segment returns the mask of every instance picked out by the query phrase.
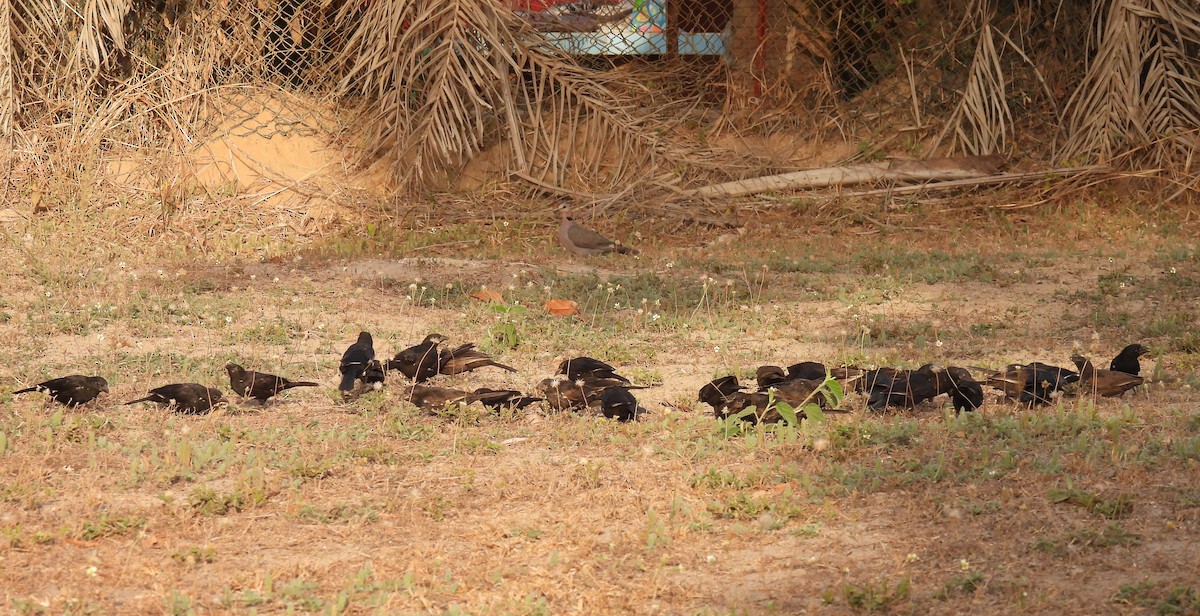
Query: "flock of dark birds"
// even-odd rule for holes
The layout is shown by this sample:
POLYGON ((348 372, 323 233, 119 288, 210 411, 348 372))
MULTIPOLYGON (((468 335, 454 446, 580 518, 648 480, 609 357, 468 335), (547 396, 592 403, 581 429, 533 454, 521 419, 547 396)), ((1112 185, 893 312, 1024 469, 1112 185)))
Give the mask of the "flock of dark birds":
POLYGON ((1120 396, 1144 383, 1139 358, 1149 352, 1142 344, 1129 344, 1111 362, 1108 370, 1095 368, 1089 359, 1077 354, 1071 358, 1078 371, 1042 363, 1011 364, 998 371, 986 368, 925 365, 913 370, 890 368, 863 369, 852 366, 830 367, 811 361, 801 362, 785 368, 769 365, 756 370, 757 391, 749 392, 731 375, 712 380, 700 389, 699 400, 712 406, 718 418, 737 416, 749 421, 776 422, 781 418, 776 402, 784 402, 802 414, 803 407, 811 403, 825 409, 830 401, 823 386, 828 379, 838 381, 844 389, 866 395, 868 409, 880 411, 889 407, 911 408, 944 394, 948 396, 956 412, 977 410, 984 402, 984 385, 1001 390, 1006 399, 1031 407, 1050 403, 1063 394, 1088 394, 1110 397, 1120 396), (985 374, 982 381, 975 379, 971 370, 985 374))
MULTIPOLYGON (((837 380, 843 389, 866 395, 868 409, 911 408, 945 394, 957 412, 974 411, 984 403, 984 385, 1001 390, 1005 398, 1030 407, 1050 403, 1063 394, 1090 394, 1106 397, 1119 396, 1143 384, 1139 360, 1149 349, 1139 344, 1128 345, 1111 361, 1108 369, 1097 369, 1085 356, 1072 355, 1076 371, 1043 363, 1011 364, 998 371, 985 368, 925 365, 913 370, 886 367, 867 369, 851 366, 828 367, 818 362, 806 361, 784 367, 770 365, 757 368, 755 391, 747 391, 734 374, 708 381, 699 391, 698 400, 711 406, 717 418, 736 417, 745 421, 768 423, 780 421, 779 403, 785 403, 803 417, 803 408, 811 403, 827 409, 830 405, 828 382, 837 380), (983 373, 982 381, 973 378, 972 371, 983 373)), ((345 351, 339 363, 339 389, 344 401, 383 387, 393 370, 407 377, 402 396, 416 406, 432 411, 478 402, 490 409, 522 409, 538 401, 554 411, 593 409, 608 418, 629 422, 645 412, 631 391, 646 388, 634 385, 607 363, 586 356, 561 360, 555 375, 539 382, 534 396, 517 390, 481 388, 470 391, 425 384, 438 375, 457 375, 489 366, 516 373, 516 369, 498 362, 471 343, 450 347, 442 346, 448 338, 434 333, 385 361, 377 359, 371 334, 363 331, 345 351)), ((226 401, 221 390, 196 383, 174 383, 151 389, 148 395, 124 404, 155 403, 185 414, 206 414, 226 401)), ((297 381, 230 363, 225 366, 233 392, 263 404, 287 389, 319 386, 317 382, 297 381)), ((98 376, 71 375, 50 380, 12 393, 45 392, 56 402, 71 407, 87 404, 109 390, 107 380, 98 376)))

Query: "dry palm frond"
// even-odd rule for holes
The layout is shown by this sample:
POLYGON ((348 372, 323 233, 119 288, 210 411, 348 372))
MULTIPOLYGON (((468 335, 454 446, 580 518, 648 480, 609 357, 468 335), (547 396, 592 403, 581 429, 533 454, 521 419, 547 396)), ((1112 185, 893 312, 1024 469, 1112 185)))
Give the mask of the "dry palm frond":
POLYGON ((1085 76, 1069 102, 1069 133, 1064 152, 1066 156, 1092 157, 1104 161, 1112 160, 1125 151, 1151 144, 1156 146, 1147 149, 1150 164, 1190 163, 1199 144, 1195 129, 1200 123, 1200 21, 1200 12, 1194 2, 1182 0, 1115 0, 1105 15, 1096 54, 1085 76))
POLYGON ((1008 143, 1012 128, 1013 120, 1006 93, 1006 77, 994 39, 992 22, 995 13, 987 0, 982 0, 974 7, 979 26, 976 46, 962 98, 947 122, 944 131, 929 149, 935 149, 949 130, 955 131, 950 151, 973 155, 983 155, 1003 152, 1008 143))
POLYGON ((13 45, 13 34, 12 7, 10 0, 0 0, 0 136, 9 136, 13 126, 13 118, 19 104, 16 91, 14 87, 14 65, 16 61, 13 45))
POLYGON ((657 132, 649 112, 641 115, 633 97, 619 93, 634 90, 634 81, 620 75, 588 72, 549 44, 500 2, 474 0, 444 0, 439 2, 384 0, 370 4, 361 15, 350 5, 339 14, 338 21, 354 27, 341 57, 347 67, 341 91, 362 94, 372 101, 373 111, 363 125, 372 147, 367 156, 393 155, 403 184, 413 187, 428 183, 434 174, 458 165, 492 143, 506 139, 512 152, 511 171, 560 185, 579 162, 594 177, 601 172, 612 184, 631 177, 652 157, 679 152, 657 132))

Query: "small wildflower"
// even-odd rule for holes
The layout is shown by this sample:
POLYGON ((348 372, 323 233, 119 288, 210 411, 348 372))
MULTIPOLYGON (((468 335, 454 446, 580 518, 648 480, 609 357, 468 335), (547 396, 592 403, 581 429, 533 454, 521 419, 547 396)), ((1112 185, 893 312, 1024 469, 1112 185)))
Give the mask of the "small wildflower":
POLYGON ((668 262, 666 265, 667 268, 670 269, 674 267, 674 263, 672 262, 668 262))
POLYGON ((941 347, 943 346, 943 342, 941 340, 937 340, 935 343, 935 346, 940 348, 941 347))
POLYGON ((651 318, 652 321, 656 321, 660 319, 662 317, 658 314, 656 313, 652 315, 651 318))
POLYGON ((436 300, 436 297, 430 297, 429 301, 431 305, 435 304, 436 300))
POLYGON ((502 222, 502 226, 507 227, 509 226, 509 220, 508 222, 507 220, 502 222))
POLYGON ((545 286, 543 286, 543 290, 548 293, 551 291, 551 287, 547 285, 545 286))
POLYGON ((118 263, 118 267, 121 269, 125 269, 127 267, 125 261, 124 263, 123 261, 118 263))
POLYGON ((411 284, 407 287, 412 291, 413 291, 417 290, 418 286, 416 283, 409 283, 411 284))
POLYGON ((713 350, 715 352, 720 352, 720 346, 718 345, 714 345, 713 350))
POLYGON ((620 309, 621 305, 618 301, 617 303, 614 303, 614 309, 620 309))
POLYGON ((47 297, 48 298, 52 296, 52 294, 50 291, 46 291, 44 294, 46 298, 47 297))
POLYGON ((320 323, 316 326, 318 330, 322 330, 325 328, 325 324, 324 323, 320 323))
POLYGON ((98 573, 98 569, 95 565, 85 568, 85 574, 90 577, 96 577, 98 573))
POLYGON ((156 272, 158 276, 162 276, 164 275, 164 271, 162 269, 158 269, 157 272, 156 272))
POLYGON ((408 301, 412 301, 413 298, 412 295, 406 295, 405 298, 408 301))
POLYGON ((1176 274, 1177 272, 1177 271, 1175 267, 1171 267, 1169 270, 1169 273, 1172 274, 1176 274))
POLYGON ((637 309, 637 314, 641 315, 645 313, 644 309, 640 308, 637 309))
POLYGON ((232 320, 233 320, 231 316, 226 316, 225 319, 224 319, 227 324, 232 322, 232 320))
POLYGON ((452 290, 453 288, 453 283, 448 283, 450 282, 446 283, 445 288, 448 290, 452 290))
POLYGON ((273 278, 272 282, 274 283, 278 283, 280 282, 280 278, 277 276, 273 278))
POLYGON ((906 562, 911 563, 915 562, 919 560, 919 556, 915 553, 909 553, 906 557, 906 562))
POLYGON ((256 274, 252 274, 248 277, 252 280, 256 280, 256 274))
POLYGON ((534 287, 535 286, 533 281, 527 281, 526 285, 525 285, 527 289, 530 289, 534 287))
POLYGON ((512 291, 513 291, 516 289, 515 285, 511 284, 507 285, 507 290, 512 291))
POLYGON ((971 569, 971 566, 968 560, 964 558, 960 560, 959 566, 962 571, 967 571, 971 569))
POLYGON ((706 556, 706 562, 711 563, 715 562, 718 558, 714 555, 710 554, 706 556))

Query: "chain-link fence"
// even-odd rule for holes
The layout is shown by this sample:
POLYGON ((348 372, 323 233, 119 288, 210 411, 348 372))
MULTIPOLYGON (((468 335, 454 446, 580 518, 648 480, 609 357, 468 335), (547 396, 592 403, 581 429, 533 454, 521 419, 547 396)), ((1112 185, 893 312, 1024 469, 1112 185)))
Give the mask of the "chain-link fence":
MULTIPOLYGON (((807 125, 857 142, 863 153, 927 154, 935 150, 1043 155, 1050 153, 1068 128, 1068 107, 1102 41, 1099 36, 1108 15, 1120 12, 1153 33, 1129 48, 1182 49, 1161 72, 1176 108, 1193 109, 1197 59, 1187 51, 1200 48, 1194 29, 1160 25, 1188 23, 1187 0, 970 0, 447 0, 443 5, 488 10, 450 10, 435 19, 463 21, 446 28, 425 20, 433 5, 408 0, 163 0, 157 3, 45 1, 11 6, 0 83, 13 83, 0 111, 15 127, 52 123, 64 113, 104 110, 104 101, 82 106, 72 99, 111 92, 172 66, 181 89, 210 94, 196 116, 203 130, 250 131, 264 137, 312 125, 291 106, 274 108, 251 96, 226 93, 243 84, 271 86, 310 101, 346 103, 392 88, 411 91, 410 106, 419 107, 434 77, 379 79, 380 67, 429 52, 453 35, 469 45, 478 29, 499 25, 523 32, 509 41, 536 38, 553 53, 568 54, 585 69, 624 73, 649 91, 655 106, 663 96, 690 97, 717 113, 739 107, 751 123, 757 114, 825 120, 807 125), (349 74, 366 66, 375 73, 375 90, 347 87, 349 74), (386 47, 399 39, 420 42, 412 50, 386 47), (383 29, 390 33, 365 46, 362 40, 383 29), (411 30, 437 30, 426 40, 411 30), (362 62, 363 48, 379 55, 362 62), (229 122, 240 113, 248 122, 229 122)), ((521 60, 505 71, 514 86, 529 85, 529 61, 521 60)), ((1127 78, 1143 84, 1160 71, 1147 67, 1127 78)), ((131 97, 127 114, 138 114, 137 97, 131 97)), ((469 79, 494 79, 494 74, 467 74, 469 79)), ((497 113, 499 123, 518 117, 497 113)))

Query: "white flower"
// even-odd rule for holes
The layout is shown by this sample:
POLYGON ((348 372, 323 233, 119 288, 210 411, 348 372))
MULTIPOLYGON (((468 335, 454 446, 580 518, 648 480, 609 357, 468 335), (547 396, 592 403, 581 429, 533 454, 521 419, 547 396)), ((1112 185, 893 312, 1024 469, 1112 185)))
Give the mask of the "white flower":
POLYGON ((118 267, 121 269, 125 269, 126 267, 126 263, 122 261, 118 263, 118 267))
POLYGON ((50 291, 46 291, 44 294, 46 298, 47 297, 48 298, 52 296, 52 294, 50 291))
POLYGON ((941 346, 942 348, 943 343, 940 339, 935 342, 935 346, 940 348, 941 346))
POLYGON ((968 560, 964 558, 965 559, 961 559, 959 564, 962 571, 967 571, 971 569, 971 566, 968 560))
POLYGON ((97 567, 93 565, 86 568, 85 570, 85 574, 90 577, 96 577, 98 573, 97 567))
POLYGON ((252 274, 248 277, 252 280, 256 280, 256 274, 252 274))
POLYGON ((621 305, 618 301, 617 303, 614 303, 614 309, 619 309, 621 305))
POLYGON ((507 221, 503 221, 502 224, 502 226, 507 227, 509 226, 509 222, 507 221))
POLYGON ((919 560, 919 556, 915 553, 909 553, 906 557, 906 561, 910 563, 915 562, 919 560))
POLYGON ((654 322, 655 321, 659 320, 661 318, 659 314, 656 313, 651 316, 651 318, 654 322))
POLYGON ((224 319, 227 324, 232 322, 232 320, 233 320, 231 316, 225 316, 225 318, 224 319))
POLYGON ((720 346, 718 345, 714 345, 713 350, 715 352, 720 352, 720 346))
POLYGON ((416 283, 411 283, 408 288, 413 291, 417 290, 418 286, 416 283))

